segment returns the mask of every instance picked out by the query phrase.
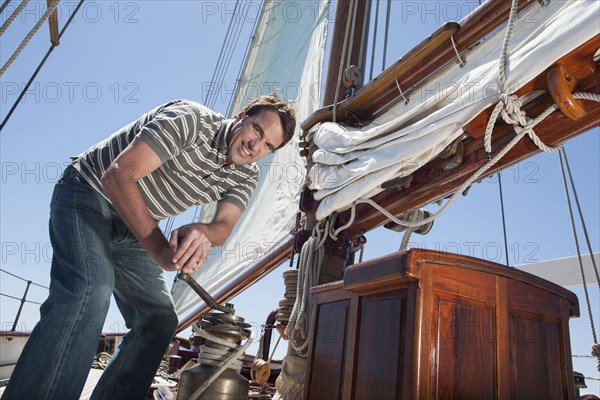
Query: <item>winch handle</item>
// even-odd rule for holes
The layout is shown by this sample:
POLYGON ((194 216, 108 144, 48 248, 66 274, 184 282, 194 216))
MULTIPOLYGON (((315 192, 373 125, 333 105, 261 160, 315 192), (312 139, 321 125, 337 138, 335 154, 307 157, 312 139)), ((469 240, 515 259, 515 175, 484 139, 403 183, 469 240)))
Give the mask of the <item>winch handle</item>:
POLYGON ((185 281, 199 296, 210 308, 221 311, 228 314, 234 314, 235 310, 231 307, 219 304, 196 280, 191 276, 189 274, 180 272, 176 277, 185 281))

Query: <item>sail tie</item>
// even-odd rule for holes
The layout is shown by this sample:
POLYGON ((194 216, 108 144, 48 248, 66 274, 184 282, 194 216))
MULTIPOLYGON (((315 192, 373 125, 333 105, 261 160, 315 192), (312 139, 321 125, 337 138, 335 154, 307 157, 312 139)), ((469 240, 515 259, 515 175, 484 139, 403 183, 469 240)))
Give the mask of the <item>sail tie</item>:
POLYGON ((454 36, 455 35, 451 35, 451 42, 456 55, 459 62, 459 65, 461 68, 465 66, 466 62, 466 61, 462 59, 455 43, 454 36))

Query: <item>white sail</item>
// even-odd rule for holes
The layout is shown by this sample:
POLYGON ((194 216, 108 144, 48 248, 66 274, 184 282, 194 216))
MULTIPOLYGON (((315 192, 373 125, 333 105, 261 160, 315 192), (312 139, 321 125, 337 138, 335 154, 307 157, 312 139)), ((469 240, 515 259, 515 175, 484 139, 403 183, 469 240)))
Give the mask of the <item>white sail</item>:
MULTIPOLYGON (((499 100, 502 85, 498 81, 498 66, 505 29, 499 29, 470 53, 465 66, 451 65, 411 95, 409 104, 400 103, 369 125, 359 129, 352 129, 332 123, 322 124, 313 141, 320 147, 313 155, 314 166, 309 173, 310 188, 317 190, 315 197, 321 201, 316 218, 321 220, 335 211, 347 208, 356 199, 373 197, 381 189, 379 185, 395 177, 408 175, 434 158, 449 144, 463 134, 462 127, 482 111, 499 100)), ((543 71, 555 61, 600 32, 600 16, 595 0, 551 1, 545 8, 534 3, 516 19, 509 50, 508 84, 511 93, 543 71)))
MULTIPOLYGON (((534 263, 518 265, 515 268, 519 269, 538 276, 564 287, 577 287, 583 285, 581 273, 581 269, 578 256, 572 256, 570 257, 550 260, 534 263)), ((593 260, 591 254, 581 254, 581 265, 583 268, 586 285, 595 285, 598 283, 594 269, 594 262, 596 266, 600 264, 600 253, 593 253, 593 260)))
MULTIPOLYGON (((326 34, 328 2, 324 1, 319 2, 265 1, 234 98, 231 109, 234 115, 250 100, 256 96, 276 92, 284 97, 295 101, 298 123, 319 107, 321 79, 326 34)), ((212 292, 238 274, 254 261, 272 251, 275 245, 292 230, 298 207, 298 195, 305 176, 305 164, 298 151, 298 128, 295 139, 285 147, 260 161, 261 178, 246 210, 228 240, 223 246, 213 249, 208 259, 194 277, 207 291, 212 292)), ((174 287, 173 295, 178 313, 183 313, 199 301, 197 294, 191 290, 187 284, 180 282, 174 287)), ((201 222, 210 221, 215 206, 203 208, 200 218, 201 222)))

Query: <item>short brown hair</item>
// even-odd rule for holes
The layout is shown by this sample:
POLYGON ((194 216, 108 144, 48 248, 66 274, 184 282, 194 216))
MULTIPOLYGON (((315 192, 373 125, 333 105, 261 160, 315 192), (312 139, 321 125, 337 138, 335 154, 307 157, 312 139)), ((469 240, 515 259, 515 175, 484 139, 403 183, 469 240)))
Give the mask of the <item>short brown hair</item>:
POLYGON ((296 112, 291 102, 281 100, 277 94, 273 93, 270 95, 266 95, 260 96, 250 101, 243 110, 247 116, 256 115, 264 110, 272 110, 277 111, 282 125, 284 137, 282 144, 275 149, 277 150, 285 146, 293 137, 296 125, 296 112))

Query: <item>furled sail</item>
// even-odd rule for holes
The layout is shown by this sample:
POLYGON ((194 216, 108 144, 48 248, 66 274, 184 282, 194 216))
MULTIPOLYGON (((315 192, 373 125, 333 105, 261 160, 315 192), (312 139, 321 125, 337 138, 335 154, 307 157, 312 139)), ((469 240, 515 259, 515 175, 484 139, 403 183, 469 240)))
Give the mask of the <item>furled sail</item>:
MULTIPOLYGON (((241 73, 231 109, 234 116, 247 102, 256 96, 275 92, 295 102, 297 113, 297 121, 301 121, 319 107, 321 76, 326 36, 328 1, 308 2, 275 1, 267 0, 263 5, 250 48, 241 73)), ((298 152, 298 133, 294 140, 286 147, 261 160, 259 164, 261 177, 248 207, 224 246, 213 249, 208 259, 194 277, 207 291, 212 292, 241 272, 253 262, 269 253, 291 230, 298 210, 298 195, 305 176, 305 165, 298 152)), ((198 302, 198 297, 185 282, 179 282, 174 287, 173 296, 179 314, 183 313, 198 302)), ((204 207, 200 216, 200 222, 211 221, 215 205, 204 207)))
MULTIPOLYGON (((356 200, 371 197, 380 191, 383 183, 397 177, 407 176, 437 156, 446 147, 463 134, 462 128, 483 110, 499 101, 502 86, 498 76, 498 67, 505 29, 500 29, 491 35, 473 49, 463 67, 456 64, 447 67, 414 92, 407 103, 399 103, 368 125, 358 129, 332 123, 324 123, 318 129, 312 141, 320 148, 313 153, 314 165, 309 172, 309 187, 316 190, 315 199, 321 200, 317 213, 317 219, 321 220, 335 211, 346 209, 356 200)), ((544 6, 534 3, 517 16, 509 48, 508 81, 510 94, 542 72, 555 61, 596 35, 600 32, 600 17, 596 1, 553 1, 544 6)))

